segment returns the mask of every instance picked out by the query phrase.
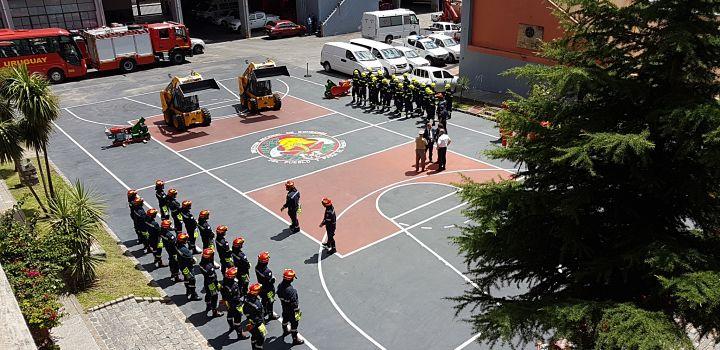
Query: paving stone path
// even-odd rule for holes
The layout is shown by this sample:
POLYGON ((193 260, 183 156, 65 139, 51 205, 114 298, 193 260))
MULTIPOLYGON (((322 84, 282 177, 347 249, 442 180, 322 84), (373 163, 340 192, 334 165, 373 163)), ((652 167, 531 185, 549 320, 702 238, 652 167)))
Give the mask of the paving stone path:
POLYGON ((88 310, 87 317, 97 331, 97 335, 108 349, 116 350, 125 349, 141 350, 148 349, 164 349, 183 350, 209 349, 207 342, 193 326, 185 322, 185 318, 176 306, 164 303, 158 298, 141 298, 127 297, 118 301, 88 310))

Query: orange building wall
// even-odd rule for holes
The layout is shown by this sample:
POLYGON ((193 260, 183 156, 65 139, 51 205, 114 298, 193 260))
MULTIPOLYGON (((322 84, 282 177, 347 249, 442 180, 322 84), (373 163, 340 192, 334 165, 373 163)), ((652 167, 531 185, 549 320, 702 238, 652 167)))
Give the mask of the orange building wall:
POLYGON ((468 50, 506 57, 536 63, 551 63, 550 61, 536 56, 534 51, 517 46, 519 25, 521 24, 541 26, 544 30, 543 41, 548 41, 562 36, 563 32, 559 26, 559 22, 552 13, 554 7, 549 1, 543 0, 474 0, 471 12, 472 23, 468 46, 468 50))

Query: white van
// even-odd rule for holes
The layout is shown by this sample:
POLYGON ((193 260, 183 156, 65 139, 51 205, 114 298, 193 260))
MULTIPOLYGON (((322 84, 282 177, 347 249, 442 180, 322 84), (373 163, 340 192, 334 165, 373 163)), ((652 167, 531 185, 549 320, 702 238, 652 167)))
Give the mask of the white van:
POLYGON ((326 72, 335 71, 351 75, 355 69, 362 71, 366 70, 375 71, 382 70, 383 68, 379 60, 372 55, 368 50, 362 47, 348 43, 338 42, 329 42, 324 44, 321 54, 321 64, 326 72))
POLYGON ((418 34, 420 30, 418 18, 414 12, 406 9, 397 9, 395 10, 375 11, 363 13, 362 24, 361 22, 362 32, 362 37, 365 38, 378 41, 383 41, 389 45, 394 39, 418 34))
POLYGON ((367 49, 379 60, 382 65, 386 75, 395 74, 401 74, 409 71, 410 70, 408 62, 401 52, 400 52, 394 47, 384 43, 364 38, 350 39, 350 43, 367 49))

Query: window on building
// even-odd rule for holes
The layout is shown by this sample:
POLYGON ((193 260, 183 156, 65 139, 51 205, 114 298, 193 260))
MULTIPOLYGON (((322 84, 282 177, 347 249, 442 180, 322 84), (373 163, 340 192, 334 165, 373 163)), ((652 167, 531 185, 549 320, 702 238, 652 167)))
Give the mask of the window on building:
POLYGON ((93 0, 7 0, 10 13, 15 29, 28 29, 54 27, 69 29, 80 29, 98 27, 95 4, 93 0))

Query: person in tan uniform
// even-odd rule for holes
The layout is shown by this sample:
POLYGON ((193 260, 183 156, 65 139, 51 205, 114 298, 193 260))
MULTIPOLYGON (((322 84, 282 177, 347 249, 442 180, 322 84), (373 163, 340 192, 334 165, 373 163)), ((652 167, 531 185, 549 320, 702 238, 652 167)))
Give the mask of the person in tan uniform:
POLYGON ((424 130, 419 130, 418 135, 415 140, 415 166, 416 172, 425 171, 426 155, 426 150, 428 145, 428 141, 424 138, 424 130), (421 170, 418 169, 421 168, 421 170))

